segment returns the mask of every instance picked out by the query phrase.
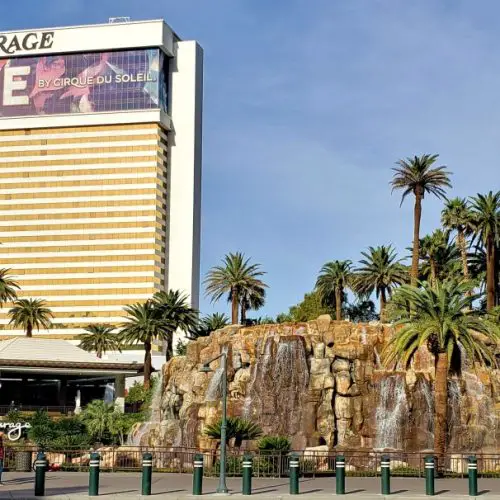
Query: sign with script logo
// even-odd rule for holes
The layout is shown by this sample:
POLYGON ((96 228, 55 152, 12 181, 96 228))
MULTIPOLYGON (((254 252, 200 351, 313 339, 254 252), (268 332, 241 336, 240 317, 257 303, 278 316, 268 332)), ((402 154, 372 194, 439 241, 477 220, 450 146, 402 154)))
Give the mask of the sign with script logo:
POLYGON ((54 31, 47 31, 45 32, 32 32, 20 34, 0 34, 0 55, 2 54, 12 55, 20 53, 28 52, 39 49, 49 49, 52 47, 54 39, 54 31))
POLYGON ((24 429, 30 429, 32 425, 28 423, 24 423, 16 422, 18 423, 4 422, 0 422, 0 429, 3 429, 7 430, 6 434, 8 439, 11 441, 16 441, 20 439, 24 429))

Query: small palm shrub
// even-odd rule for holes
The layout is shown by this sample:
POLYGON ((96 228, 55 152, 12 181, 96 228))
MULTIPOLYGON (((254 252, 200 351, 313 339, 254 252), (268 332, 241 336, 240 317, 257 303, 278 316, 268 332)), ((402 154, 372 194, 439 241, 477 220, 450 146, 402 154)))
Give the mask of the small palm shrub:
MULTIPOLYGON (((249 420, 238 418, 240 417, 229 417, 227 420, 227 430, 226 435, 228 441, 234 438, 236 448, 240 448, 243 440, 254 440, 262 436, 262 430, 259 425, 249 420)), ((204 434, 210 438, 220 440, 221 438, 221 430, 222 420, 220 420, 215 424, 209 425, 204 429, 204 434)))
POLYGON ((277 453, 284 454, 289 452, 291 448, 291 441, 287 437, 283 436, 265 436, 258 441, 257 446, 261 454, 272 454, 277 453))

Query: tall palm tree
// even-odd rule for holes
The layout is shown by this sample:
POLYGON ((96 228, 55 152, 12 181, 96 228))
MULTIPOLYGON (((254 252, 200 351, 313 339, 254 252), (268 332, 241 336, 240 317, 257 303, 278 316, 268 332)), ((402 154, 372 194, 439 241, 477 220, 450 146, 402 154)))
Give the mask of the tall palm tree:
POLYGON ((355 291, 360 294, 370 296, 374 291, 380 302, 380 317, 381 321, 385 321, 385 311, 387 299, 391 296, 394 287, 406 283, 408 275, 407 270, 398 258, 395 250, 392 245, 387 246, 383 245, 376 247, 369 247, 368 252, 361 252, 364 259, 360 260, 361 267, 357 268, 355 273, 354 284, 355 291))
POLYGON ((441 213, 441 222, 444 228, 448 230, 457 232, 456 244, 460 252, 462 264, 462 272, 465 280, 469 280, 469 274, 467 252, 467 236, 472 233, 472 216, 468 201, 465 199, 457 197, 447 201, 444 208, 441 213))
POLYGON ((383 353, 384 363, 389 367, 398 362, 407 367, 415 355, 419 347, 426 345, 435 358, 435 420, 434 451, 442 458, 446 448, 447 422, 447 380, 452 357, 460 359, 459 350, 464 350, 468 359, 474 363, 497 365, 494 355, 482 339, 489 339, 496 344, 500 339, 498 327, 480 317, 478 312, 472 309, 472 305, 477 296, 466 294, 470 290, 471 284, 452 281, 438 282, 433 287, 427 282, 420 282, 421 288, 404 285, 395 292, 392 301, 396 332, 387 345, 383 353), (484 334, 482 338, 477 334, 484 334))
POLYGON ((343 315, 342 304, 346 288, 350 286, 353 276, 352 265, 352 261, 348 260, 327 262, 322 268, 316 282, 316 288, 320 295, 322 303, 326 305, 331 305, 335 302, 336 316, 336 320, 342 320, 343 315))
POLYGON ((420 226, 422 209, 422 203, 425 193, 429 193, 441 198, 445 198, 445 188, 451 188, 450 176, 451 172, 447 170, 445 166, 433 167, 439 156, 440 155, 436 155, 425 154, 421 156, 408 157, 397 162, 397 167, 393 169, 395 173, 391 182, 392 190, 403 190, 401 204, 410 193, 413 193, 415 197, 414 214, 414 228, 411 275, 411 282, 414 286, 418 279, 420 230, 420 226))
POLYGON ((12 324, 17 327, 22 327, 26 333, 26 337, 32 338, 32 334, 34 327, 38 330, 41 328, 49 329, 52 325, 51 318, 53 318, 52 311, 46 307, 46 301, 39 299, 27 298, 29 299, 18 299, 14 301, 13 306, 8 313, 11 318, 9 324, 12 324))
POLYGON ((168 361, 173 355, 173 337, 176 330, 179 329, 188 332, 197 326, 198 322, 198 311, 192 308, 189 304, 187 295, 184 294, 177 290, 169 290, 168 292, 164 291, 154 294, 153 301, 160 318, 165 322, 165 326, 171 329, 166 341, 166 360, 168 361))
POLYGON ((20 288, 18 284, 10 275, 10 270, 5 268, 0 270, 0 307, 2 307, 4 303, 10 301, 14 301, 17 297, 16 290, 20 288))
POLYGON ((102 358, 102 355, 109 351, 117 351, 121 352, 121 345, 120 340, 113 326, 105 324, 91 324, 84 328, 87 333, 80 336, 80 342, 79 347, 88 352, 96 352, 97 358, 102 358))
POLYGON ((257 310, 264 306, 266 293, 265 288, 260 286, 258 286, 245 290, 241 299, 240 308, 240 323, 244 324, 246 320, 246 312, 249 310, 257 310))
POLYGON ((152 361, 151 355, 152 343, 155 339, 164 342, 171 337, 173 325, 162 319, 158 313, 155 302, 151 299, 143 303, 137 303, 123 307, 127 314, 126 322, 121 325, 120 338, 122 344, 129 345, 143 343, 145 352, 144 363, 144 388, 149 389, 151 385, 152 361))
POLYGON ((486 286, 487 310, 490 311, 497 303, 496 290, 497 286, 496 253, 496 249, 500 239, 500 191, 494 193, 491 191, 485 195, 479 194, 471 199, 471 210, 473 221, 473 227, 476 235, 484 245, 486 249, 486 286))
POLYGON ((261 268, 260 264, 251 264, 249 258, 245 258, 244 254, 240 252, 226 254, 223 260, 223 265, 212 267, 207 274, 204 283, 206 286, 206 295, 211 296, 212 302, 218 301, 222 297, 227 294, 229 302, 231 300, 231 318, 232 324, 238 324, 238 315, 240 303, 246 293, 257 288, 267 288, 267 286, 260 278, 266 274, 261 268))

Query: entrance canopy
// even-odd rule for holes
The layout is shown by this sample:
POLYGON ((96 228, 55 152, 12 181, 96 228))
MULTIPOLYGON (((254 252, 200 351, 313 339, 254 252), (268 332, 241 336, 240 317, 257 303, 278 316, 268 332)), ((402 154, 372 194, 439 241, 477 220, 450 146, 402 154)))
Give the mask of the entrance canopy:
POLYGON ((123 405, 125 377, 135 377, 143 371, 143 364, 135 363, 125 363, 109 360, 104 361, 65 340, 19 337, 0 342, 0 414, 5 414, 9 409, 32 410, 43 408, 58 413, 70 413, 94 399, 107 399, 123 405))

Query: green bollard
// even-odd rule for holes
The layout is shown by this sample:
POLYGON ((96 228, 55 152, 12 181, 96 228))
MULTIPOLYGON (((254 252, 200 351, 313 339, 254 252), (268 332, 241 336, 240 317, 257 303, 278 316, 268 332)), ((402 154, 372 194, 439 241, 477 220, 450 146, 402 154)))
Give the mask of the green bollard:
POLYGON ((193 495, 202 495, 203 468, 203 454, 197 454, 194 456, 193 469, 193 495))
POLYGON ((99 453, 94 452, 90 454, 89 469, 89 496, 99 496, 99 483, 100 461, 100 457, 99 453))
POLYGON ((336 458, 336 473, 335 471, 336 479, 336 495, 345 495, 345 457, 342 455, 338 455, 336 458))
POLYGON ((435 479, 434 475, 435 471, 435 466, 434 457, 429 455, 425 457, 425 471, 426 491, 426 495, 431 496, 435 495, 435 479))
POLYGON ((478 472, 477 465, 477 460, 476 456, 468 456, 468 474, 469 492, 469 496, 478 496, 478 485, 477 476, 478 472))
POLYGON ((381 493, 384 495, 390 495, 390 456, 384 455, 381 459, 381 493))
POLYGON ((252 464, 252 455, 244 455, 242 463, 242 472, 243 480, 242 495, 252 495, 252 471, 253 473, 252 464))
POLYGON ((297 454, 292 453, 290 456, 289 467, 290 473, 289 471, 290 477, 290 495, 299 495, 299 458, 297 454))
POLYGON ((142 495, 147 496, 151 495, 152 487, 151 488, 152 480, 152 464, 153 466, 152 458, 153 458, 151 453, 148 452, 143 454, 142 469, 142 495))
POLYGON ((47 468, 48 463, 44 453, 40 451, 37 455, 35 462, 35 490, 34 495, 37 497, 41 497, 45 496, 45 476, 47 468))

